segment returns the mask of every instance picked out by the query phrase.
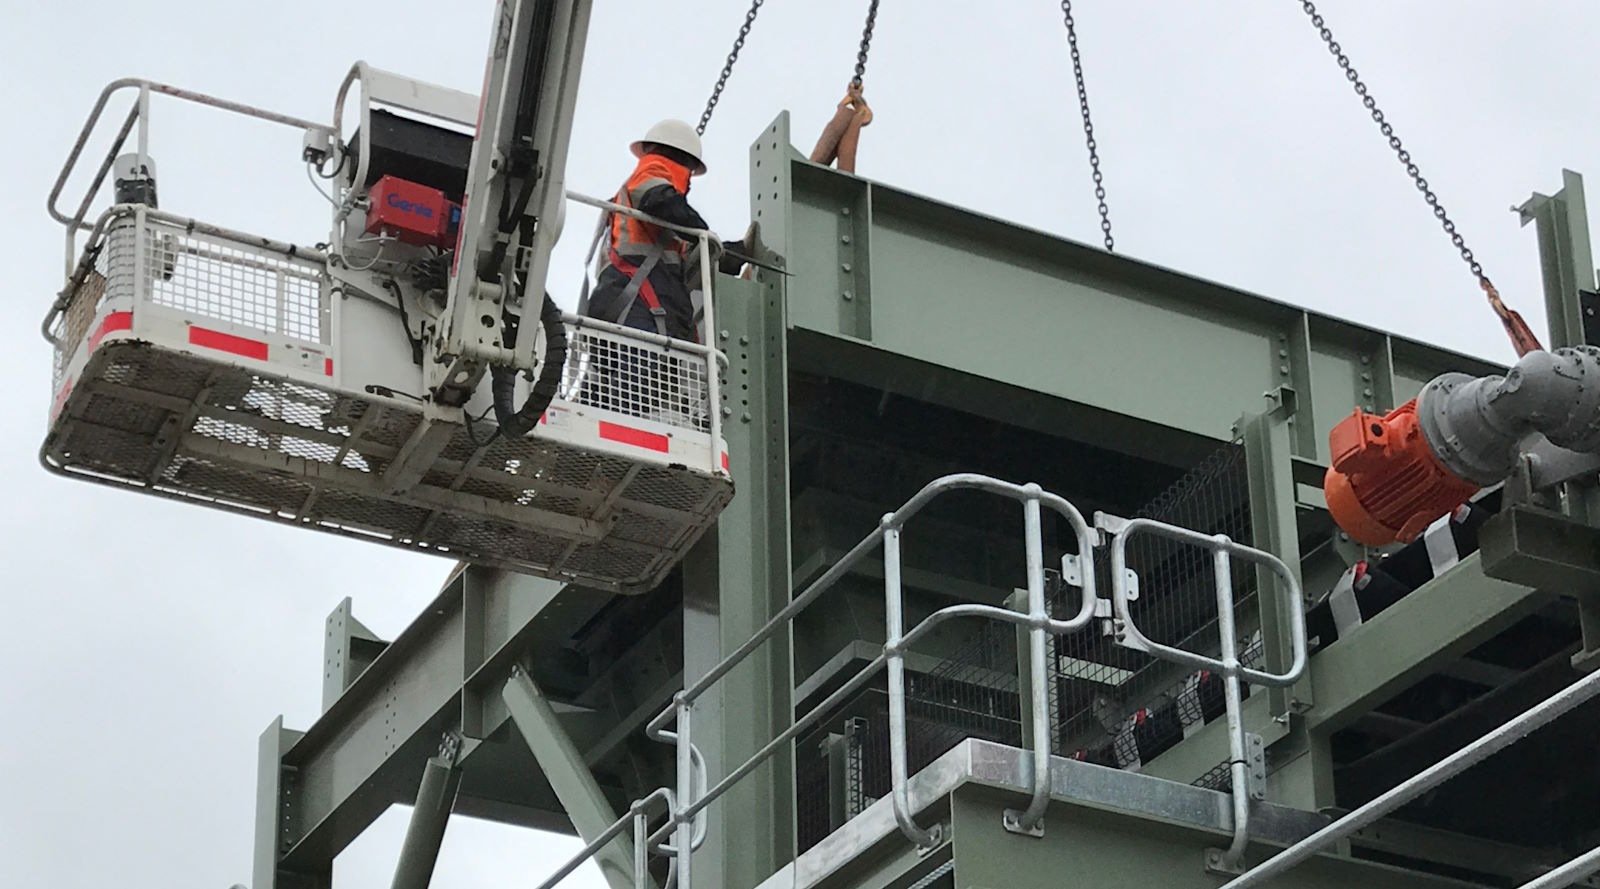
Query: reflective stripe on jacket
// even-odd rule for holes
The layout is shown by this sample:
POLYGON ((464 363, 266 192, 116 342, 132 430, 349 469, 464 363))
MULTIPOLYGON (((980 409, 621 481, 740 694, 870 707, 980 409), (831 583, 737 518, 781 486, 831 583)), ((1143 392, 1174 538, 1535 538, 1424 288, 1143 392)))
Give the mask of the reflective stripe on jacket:
MULTIPOLYGON (((623 214, 613 214, 610 235, 610 250, 635 265, 657 245, 662 250, 661 263, 672 265, 681 264, 689 246, 687 242, 658 226, 623 214)), ((688 194, 690 170, 660 155, 645 154, 617 196, 617 203, 630 208, 637 208, 645 194, 656 188, 667 185, 680 194, 688 194)))

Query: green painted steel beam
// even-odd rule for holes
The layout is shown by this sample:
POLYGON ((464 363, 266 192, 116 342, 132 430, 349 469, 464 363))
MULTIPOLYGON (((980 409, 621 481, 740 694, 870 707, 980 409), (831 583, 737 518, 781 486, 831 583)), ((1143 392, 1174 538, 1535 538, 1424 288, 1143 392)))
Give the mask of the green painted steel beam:
POLYGON ((1484 575, 1476 552, 1366 622, 1313 659, 1311 670, 1316 705, 1306 714, 1308 728, 1330 735, 1448 662, 1453 661, 1550 601, 1552 595, 1484 575))
POLYGON ((261 738, 255 883, 258 889, 318 889, 334 857, 392 805, 414 800, 426 761, 437 753, 441 734, 458 730, 466 739, 460 759, 461 783, 454 810, 463 814, 549 830, 570 831, 572 826, 528 751, 520 744, 488 740, 509 717, 498 691, 519 661, 539 663, 588 620, 609 597, 536 578, 470 567, 455 574, 421 615, 352 679, 306 732, 288 732, 276 721, 261 738))
POLYGON ((1256 405, 1263 392, 1288 384, 1302 394, 1310 408, 1297 422, 1296 452, 1305 457, 1324 457, 1326 430, 1356 406, 1410 397, 1440 371, 1490 373, 1500 369, 1488 363, 1195 278, 809 163, 790 143, 788 116, 783 114, 764 132, 752 158, 753 206, 765 240, 788 260, 787 309, 792 328, 873 347, 890 354, 1213 439, 1225 439, 1232 420, 1256 405))
MULTIPOLYGON (((569 736, 548 700, 529 676, 515 667, 502 692, 511 719, 547 778, 579 837, 587 844, 602 835, 619 817, 594 777, 582 753, 569 736)), ((634 886, 634 849, 631 834, 616 838, 596 854, 595 860, 611 889, 648 889, 634 886)))
MULTIPOLYGON (((985 795, 976 788, 961 788, 952 796, 951 811, 956 886, 1019 889, 1058 889, 1063 885, 1109 887, 1161 887, 1165 889, 1215 889, 1220 879, 1204 870, 1205 851, 1227 841, 1219 834, 1158 819, 1057 803, 1047 811, 1045 836, 1036 838, 1010 833, 1002 828, 1001 815, 1009 802, 985 795)), ((1462 882, 1368 861, 1330 855, 1311 860, 1272 885, 1287 889, 1416 889, 1464 886, 1462 882)), ((1246 863, 1253 864, 1273 853, 1276 847, 1256 842, 1247 849, 1246 863)))

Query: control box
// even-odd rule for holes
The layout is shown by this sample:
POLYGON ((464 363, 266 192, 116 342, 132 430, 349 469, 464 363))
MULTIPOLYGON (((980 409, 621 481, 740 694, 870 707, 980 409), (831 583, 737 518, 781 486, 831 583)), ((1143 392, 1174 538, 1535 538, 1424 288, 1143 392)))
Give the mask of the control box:
POLYGON ((459 205, 447 199, 442 191, 392 176, 382 176, 369 191, 370 208, 368 212, 365 230, 368 234, 388 234, 408 245, 453 247, 462 212, 459 205))

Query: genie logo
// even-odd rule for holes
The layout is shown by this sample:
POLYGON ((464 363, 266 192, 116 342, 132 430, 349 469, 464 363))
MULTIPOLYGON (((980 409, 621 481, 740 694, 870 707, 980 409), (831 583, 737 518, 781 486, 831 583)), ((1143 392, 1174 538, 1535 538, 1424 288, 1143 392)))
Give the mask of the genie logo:
POLYGON ((390 192, 386 197, 385 202, 388 206, 407 213, 419 216, 425 219, 433 219, 435 210, 427 205, 413 202, 402 198, 395 192, 390 192))

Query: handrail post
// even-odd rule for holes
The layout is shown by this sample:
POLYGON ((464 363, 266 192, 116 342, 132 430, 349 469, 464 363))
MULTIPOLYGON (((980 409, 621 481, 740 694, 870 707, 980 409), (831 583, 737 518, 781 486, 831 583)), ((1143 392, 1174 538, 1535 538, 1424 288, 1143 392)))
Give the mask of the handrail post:
POLYGON ((1042 537, 1041 490, 1035 483, 1025 486, 1026 497, 1023 502, 1028 603, 1028 644, 1029 692, 1026 718, 1031 726, 1033 788, 1029 805, 1025 811, 1006 810, 1003 825, 1010 831, 1038 836, 1043 834, 1042 819, 1049 800, 1051 735, 1047 672, 1045 665, 1049 614, 1046 600, 1042 537))
POLYGON ((1224 885, 1221 889, 1245 889, 1260 885, 1316 855, 1321 851, 1387 816, 1427 791, 1475 766, 1600 694, 1600 671, 1596 671, 1530 708, 1522 714, 1342 817, 1224 885))
POLYGON ((1233 809, 1233 839, 1221 859, 1221 870, 1237 872, 1249 840, 1250 801, 1246 768, 1240 672, 1241 663, 1238 656, 1229 547, 1231 542, 1226 535, 1216 535, 1216 547, 1212 551, 1221 661, 1223 666, 1225 706, 1229 745, 1229 760, 1233 809))
POLYGON ((675 835, 676 877, 678 889, 691 889, 691 860, 693 848, 693 817, 685 818, 680 813, 694 802, 694 773, 691 731, 691 719, 693 702, 680 692, 678 696, 675 738, 677 798, 678 806, 671 814, 677 822, 675 835))
MULTIPOLYGON (((708 354, 706 362, 706 373, 709 446, 709 470, 714 476, 722 471, 721 454, 721 410, 720 369, 714 357, 708 354)), ((716 333, 712 289, 712 273, 709 235, 701 234, 700 239, 700 261, 702 284, 702 294, 706 344, 714 349, 716 333)))
POLYGON ((887 662, 892 802, 895 817, 902 832, 922 851, 930 851, 938 842, 938 832, 921 829, 915 822, 910 811, 908 781, 905 672, 903 646, 903 604, 901 578, 900 528, 894 524, 894 513, 883 516, 882 525, 885 590, 886 632, 884 650, 887 662))
POLYGON ((641 812, 634 815, 634 889, 646 889, 648 877, 648 862, 649 840, 648 817, 641 812))
POLYGON ((149 128, 150 88, 148 82, 140 85, 137 103, 138 124, 136 148, 136 169, 140 175, 147 175, 149 160, 149 128))

